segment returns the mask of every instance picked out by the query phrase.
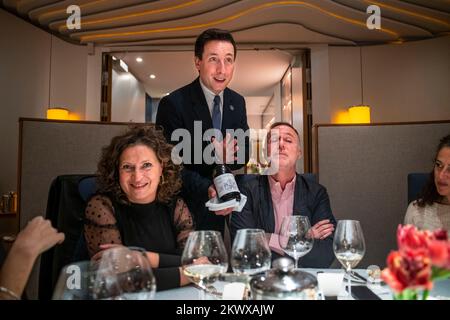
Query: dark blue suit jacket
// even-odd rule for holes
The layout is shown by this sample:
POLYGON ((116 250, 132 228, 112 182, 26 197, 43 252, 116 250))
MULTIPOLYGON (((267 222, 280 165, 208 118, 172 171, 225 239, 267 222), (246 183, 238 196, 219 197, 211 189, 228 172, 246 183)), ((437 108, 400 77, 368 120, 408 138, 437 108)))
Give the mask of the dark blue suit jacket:
MULTIPOLYGON (((273 206, 268 176, 247 176, 240 186, 241 193, 247 195, 247 202, 241 212, 233 212, 231 219, 230 231, 233 240, 237 230, 245 228, 255 228, 262 229, 268 233, 274 233, 275 225, 273 206)), ((297 174, 294 195, 294 199, 293 214, 307 216, 312 226, 321 220, 329 219, 336 228, 336 221, 331 211, 329 198, 326 189, 321 185, 308 179, 305 179, 301 174, 297 174)), ((328 268, 334 260, 333 246, 333 235, 332 235, 323 240, 314 240, 314 247, 308 254, 299 259, 299 267, 328 268)), ((272 252, 273 258, 280 257, 274 252, 272 252)))
MULTIPOLYGON (((173 131, 178 128, 187 129, 191 135, 191 164, 184 164, 183 177, 183 197, 192 213, 198 230, 217 230, 223 232, 225 217, 217 216, 205 209, 205 204, 208 200, 207 188, 212 184, 212 176, 215 165, 209 165, 203 162, 203 156, 200 164, 194 164, 194 144, 201 144, 202 152, 209 143, 201 138, 194 141, 194 121, 202 121, 202 136, 205 131, 212 128, 212 121, 210 112, 198 78, 191 83, 162 98, 160 102, 155 124, 163 126, 165 136, 168 141, 176 145, 180 141, 172 141, 171 136, 173 131)), ((245 102, 244 98, 233 90, 225 88, 223 98, 222 133, 225 137, 225 129, 237 129, 248 130, 245 102)), ((246 138, 245 157, 245 163, 249 158, 249 142, 246 138)), ((241 168, 243 164, 229 165, 232 170, 241 168)))

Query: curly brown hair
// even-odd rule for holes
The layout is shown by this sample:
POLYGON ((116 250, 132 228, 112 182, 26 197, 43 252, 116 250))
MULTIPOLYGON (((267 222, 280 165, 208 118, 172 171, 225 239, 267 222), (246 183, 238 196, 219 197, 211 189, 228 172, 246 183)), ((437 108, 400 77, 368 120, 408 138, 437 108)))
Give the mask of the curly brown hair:
POLYGON ((146 124, 144 125, 135 125, 130 127, 126 132, 119 136, 113 137, 109 145, 102 148, 101 158, 97 167, 97 179, 99 187, 99 193, 108 195, 113 197, 115 201, 125 204, 129 204, 129 200, 120 186, 119 177, 119 168, 120 156, 127 147, 138 145, 144 145, 152 149, 155 153, 163 168, 162 176, 158 188, 156 201, 166 203, 170 202, 179 191, 182 184, 180 177, 182 166, 174 164, 171 159, 172 146, 165 139, 161 129, 152 124, 146 124))

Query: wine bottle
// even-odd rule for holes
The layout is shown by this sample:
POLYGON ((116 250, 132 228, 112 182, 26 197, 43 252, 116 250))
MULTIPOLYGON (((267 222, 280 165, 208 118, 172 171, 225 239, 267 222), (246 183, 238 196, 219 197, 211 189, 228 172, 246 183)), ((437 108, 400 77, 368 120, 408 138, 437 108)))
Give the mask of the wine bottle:
POLYGON ((234 176, 229 169, 225 164, 217 164, 214 170, 213 176, 213 180, 220 202, 223 202, 235 199, 240 202, 240 193, 234 176))

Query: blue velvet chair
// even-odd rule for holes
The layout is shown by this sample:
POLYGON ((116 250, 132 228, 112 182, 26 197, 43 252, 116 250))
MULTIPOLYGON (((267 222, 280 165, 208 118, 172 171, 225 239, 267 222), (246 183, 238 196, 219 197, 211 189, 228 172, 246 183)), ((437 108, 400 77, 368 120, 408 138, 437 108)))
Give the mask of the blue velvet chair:
POLYGON ((83 200, 86 202, 96 193, 97 189, 96 176, 88 176, 83 178, 79 181, 78 186, 79 193, 83 200))
POLYGON ((420 193, 426 184, 429 178, 430 174, 428 173, 412 173, 408 174, 408 204, 415 200, 417 200, 420 193))
MULTIPOLYGON (((78 184, 78 188, 79 194, 86 204, 97 191, 98 189, 97 187, 96 176, 87 176, 79 180, 78 184)), ((72 262, 82 261, 90 259, 84 234, 83 227, 80 231, 80 235, 75 248, 72 258, 72 262)))

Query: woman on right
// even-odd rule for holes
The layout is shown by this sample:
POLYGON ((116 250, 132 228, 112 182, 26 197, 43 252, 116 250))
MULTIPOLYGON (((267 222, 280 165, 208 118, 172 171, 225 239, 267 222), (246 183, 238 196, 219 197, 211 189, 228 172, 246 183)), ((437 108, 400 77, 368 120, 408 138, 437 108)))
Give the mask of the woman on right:
POLYGON ((418 200, 411 202, 407 210, 404 223, 414 225, 418 228, 424 230, 433 230, 442 228, 450 232, 450 134, 440 140, 434 162, 434 168, 430 175, 429 179, 418 200))

